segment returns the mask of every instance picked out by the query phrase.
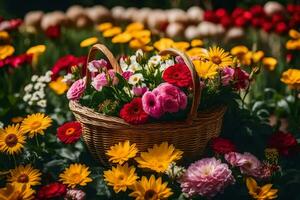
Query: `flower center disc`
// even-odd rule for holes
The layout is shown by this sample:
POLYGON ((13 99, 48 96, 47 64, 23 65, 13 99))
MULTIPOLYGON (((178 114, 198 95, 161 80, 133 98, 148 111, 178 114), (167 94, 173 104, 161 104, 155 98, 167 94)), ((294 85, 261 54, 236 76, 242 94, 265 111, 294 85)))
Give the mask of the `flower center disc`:
POLYGON ((28 175, 24 174, 20 175, 18 178, 18 182, 21 183, 28 183, 29 182, 29 178, 28 175))
POLYGON ((15 146, 18 142, 18 139, 16 135, 14 134, 10 134, 6 136, 8 137, 5 138, 5 142, 7 146, 11 147, 15 146))
POLYGON ((157 200, 158 199, 158 195, 157 194, 154 190, 150 189, 151 190, 147 190, 145 193, 144 198, 146 200, 157 200))
POLYGON ((37 121, 36 121, 32 123, 31 126, 32 129, 36 129, 40 127, 41 126, 41 122, 37 121))
POLYGON ((81 175, 78 173, 74 173, 72 174, 71 175, 71 176, 73 180, 75 183, 79 183, 81 180, 81 175))
POLYGON ((211 60, 212 60, 212 62, 218 65, 223 61, 219 58, 221 57, 216 56, 213 56, 211 60))
POLYGON ((65 133, 67 135, 72 135, 75 131, 75 129, 73 128, 68 128, 65 133))

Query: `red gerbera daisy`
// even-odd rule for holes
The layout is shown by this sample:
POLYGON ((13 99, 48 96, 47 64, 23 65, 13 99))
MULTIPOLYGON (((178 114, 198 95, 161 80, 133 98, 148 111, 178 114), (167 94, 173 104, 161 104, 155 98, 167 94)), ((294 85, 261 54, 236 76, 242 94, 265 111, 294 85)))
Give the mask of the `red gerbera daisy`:
POLYGON ((174 65, 169 67, 164 71, 163 76, 164 81, 179 87, 190 87, 192 84, 192 79, 191 74, 187 66, 183 63, 178 63, 174 65))
POLYGON ((51 199, 55 198, 62 197, 66 194, 67 190, 67 187, 63 184, 56 182, 55 182, 44 186, 40 189, 37 195, 37 199, 40 200, 51 199))
POLYGON ((145 123, 148 119, 149 116, 145 112, 143 109, 142 104, 142 99, 140 98, 134 98, 131 102, 124 105, 120 112, 120 117, 126 121, 127 123, 134 124, 141 124, 145 123))
POLYGON ((220 154, 224 154, 232 152, 236 152, 236 148, 232 141, 223 138, 217 137, 218 138, 213 138, 211 141, 211 147, 214 152, 220 154))
POLYGON ((74 143, 80 139, 82 131, 81 124, 78 122, 68 122, 64 124, 57 129, 57 136, 60 141, 66 144, 69 144, 74 143))

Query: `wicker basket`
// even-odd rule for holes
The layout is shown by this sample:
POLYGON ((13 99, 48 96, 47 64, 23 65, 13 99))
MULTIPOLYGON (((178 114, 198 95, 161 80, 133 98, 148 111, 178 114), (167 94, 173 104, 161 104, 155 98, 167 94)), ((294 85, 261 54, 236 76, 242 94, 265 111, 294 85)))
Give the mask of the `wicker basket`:
MULTIPOLYGON (((200 155, 203 151, 207 143, 211 138, 219 135, 221 129, 223 118, 226 108, 222 106, 207 110, 202 111, 198 113, 197 111, 200 100, 201 90, 198 77, 191 61, 184 53, 174 49, 168 49, 159 53, 163 55, 169 54, 182 57, 184 61, 191 71, 193 83, 193 97, 194 97, 189 115, 186 121, 151 123, 140 125, 131 125, 127 123, 121 118, 103 115, 89 108, 81 106, 77 101, 70 101, 69 105, 76 118, 81 124, 83 128, 83 138, 89 150, 97 160, 98 160, 104 165, 108 165, 108 159, 105 152, 114 144, 128 140, 132 143, 136 143, 140 151, 144 151, 155 144, 159 144, 163 142, 168 142, 184 152, 184 156, 192 159, 200 155)), ((122 71, 116 60, 112 54, 104 45, 96 44, 91 49, 88 56, 88 62, 95 60, 95 54, 99 51, 103 53, 108 59, 115 71, 121 73, 122 71)), ((87 84, 90 79, 89 73, 87 73, 87 84)))

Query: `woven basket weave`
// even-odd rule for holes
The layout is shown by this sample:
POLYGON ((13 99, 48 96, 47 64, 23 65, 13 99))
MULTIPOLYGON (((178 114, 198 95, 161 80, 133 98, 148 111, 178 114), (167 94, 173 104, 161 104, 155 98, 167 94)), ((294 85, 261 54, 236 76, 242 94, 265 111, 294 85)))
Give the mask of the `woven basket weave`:
MULTIPOLYGON (((218 136, 221 130, 222 122, 226 107, 222 106, 207 110, 197 112, 201 94, 200 82, 193 65, 190 59, 183 53, 174 49, 168 49, 160 52, 160 55, 166 55, 168 54, 182 57, 185 63, 189 68, 192 75, 193 85, 193 100, 190 112, 186 121, 150 123, 141 125, 131 125, 127 123, 121 118, 100 114, 89 108, 81 106, 77 101, 70 101, 69 106, 76 118, 81 124, 83 128, 83 138, 91 154, 104 165, 108 165, 108 159, 105 153, 110 147, 119 142, 123 142, 128 139, 131 143, 136 143, 139 150, 144 151, 156 144, 167 142, 174 145, 177 148, 183 151, 185 156, 191 159, 199 156, 203 151, 208 141, 212 138, 218 136)), ((108 59, 115 71, 121 73, 122 71, 116 60, 110 51, 103 44, 96 44, 91 49, 88 56, 88 62, 94 60, 95 56, 98 51, 102 52, 108 59)), ((87 70, 87 82, 89 84, 90 76, 87 70)))

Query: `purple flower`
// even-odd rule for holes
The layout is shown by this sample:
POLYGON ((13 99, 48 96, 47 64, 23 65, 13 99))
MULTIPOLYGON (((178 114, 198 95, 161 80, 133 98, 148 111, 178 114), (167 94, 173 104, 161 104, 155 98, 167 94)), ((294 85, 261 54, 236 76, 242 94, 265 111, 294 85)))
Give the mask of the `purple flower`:
POLYGON ((122 73, 122 77, 126 80, 128 81, 131 75, 132 77, 133 73, 134 72, 128 71, 126 71, 122 73))
POLYGON ((152 92, 148 91, 143 95, 142 100, 143 109, 146 113, 152 117, 157 118, 157 119, 161 117, 164 113, 160 103, 156 95, 152 92))
POLYGON ((102 68, 107 68, 108 66, 108 64, 106 60, 102 59, 98 60, 94 60, 88 63, 88 68, 90 72, 100 72, 98 71, 102 68))
POLYGON ((230 82, 233 81, 234 77, 235 70, 233 68, 229 67, 225 67, 222 71, 221 75, 222 73, 221 81, 223 86, 225 86, 229 85, 230 82))
POLYGON ((86 85, 86 79, 84 78, 85 79, 80 79, 74 82, 69 89, 67 93, 67 98, 70 100, 77 100, 81 97, 85 90, 86 86, 85 83, 86 85))
POLYGON ((229 163, 234 167, 239 167, 242 174, 244 174, 256 177, 260 177, 261 172, 262 164, 255 156, 250 153, 246 152, 243 154, 235 152, 231 152, 225 155, 225 160, 229 163))
POLYGON ((182 191, 186 193, 190 196, 199 195, 204 196, 209 198, 214 197, 217 193, 222 192, 228 186, 235 183, 235 180, 232 174, 232 172, 229 168, 227 164, 223 163, 215 158, 205 158, 190 165, 185 174, 183 175, 181 180, 180 180, 182 191))
POLYGON ((147 87, 135 87, 135 85, 132 89, 134 95, 140 97, 138 96, 142 96, 146 91, 147 93, 148 89, 147 87))

